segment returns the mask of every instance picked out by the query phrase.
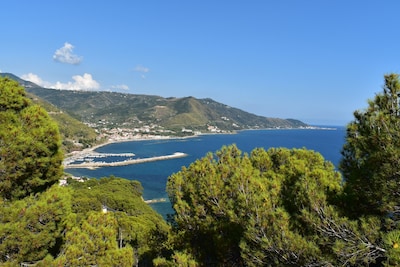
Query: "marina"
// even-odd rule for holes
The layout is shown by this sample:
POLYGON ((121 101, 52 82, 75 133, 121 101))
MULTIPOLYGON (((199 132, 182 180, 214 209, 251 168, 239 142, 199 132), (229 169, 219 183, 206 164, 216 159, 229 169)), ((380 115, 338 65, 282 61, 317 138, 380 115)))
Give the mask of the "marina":
POLYGON ((187 154, 180 152, 176 152, 169 155, 160 156, 145 158, 129 159, 121 161, 107 162, 95 162, 87 158, 93 158, 92 156, 95 154, 99 154, 99 156, 103 157, 109 157, 110 155, 117 156, 125 155, 125 158, 127 154, 119 154, 97 153, 90 153, 90 156, 80 155, 80 158, 74 158, 72 157, 64 161, 64 169, 73 168, 91 168, 89 169, 104 167, 109 167, 122 166, 141 163, 172 159, 186 157, 187 154), (84 161, 81 163, 73 163, 78 161, 84 161))

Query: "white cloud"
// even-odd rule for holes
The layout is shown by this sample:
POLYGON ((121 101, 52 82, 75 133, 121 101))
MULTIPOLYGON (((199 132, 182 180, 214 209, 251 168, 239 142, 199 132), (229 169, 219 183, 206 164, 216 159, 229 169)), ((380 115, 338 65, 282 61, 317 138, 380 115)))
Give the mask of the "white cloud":
POLYGON ((136 72, 147 73, 151 70, 150 69, 141 65, 137 65, 139 66, 136 66, 135 70, 136 72))
POLYGON ((139 72, 141 77, 144 79, 146 78, 145 74, 151 71, 150 70, 150 69, 141 65, 137 65, 134 70, 134 71, 139 72))
POLYGON ((115 85, 110 87, 113 89, 119 90, 117 89, 128 91, 129 89, 129 87, 127 85, 123 84, 119 85, 115 85))
POLYGON ((83 58, 73 53, 74 46, 71 44, 67 42, 63 44, 65 45, 64 46, 56 50, 53 56, 53 59, 56 61, 63 63, 71 64, 75 65, 79 64, 82 60, 83 58))
POLYGON ((44 81, 37 75, 32 73, 28 73, 21 76, 22 79, 28 81, 32 82, 40 86, 45 87, 50 87, 53 85, 49 82, 44 81))
POLYGON ((83 76, 77 75, 76 75, 71 78, 75 81, 66 83, 57 82, 54 86, 50 88, 58 89, 71 90, 95 90, 100 88, 100 84, 92 78, 92 74, 84 73, 83 76))
POLYGON ((93 78, 91 74, 85 73, 81 76, 82 75, 76 75, 72 77, 73 81, 70 81, 66 83, 64 83, 57 81, 56 83, 52 83, 45 81, 42 80, 38 75, 31 73, 23 75, 20 77, 25 80, 30 81, 44 87, 48 88, 68 90, 96 90, 100 88, 100 84, 96 81, 93 78))

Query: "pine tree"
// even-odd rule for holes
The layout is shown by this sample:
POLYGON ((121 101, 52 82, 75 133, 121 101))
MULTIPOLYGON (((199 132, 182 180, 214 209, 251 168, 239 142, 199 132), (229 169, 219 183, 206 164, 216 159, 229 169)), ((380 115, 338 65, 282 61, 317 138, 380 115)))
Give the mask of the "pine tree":
POLYGON ((27 97, 23 88, 19 86, 17 82, 13 81, 8 78, 0 78, 0 186, 0 196, 5 200, 21 199, 35 193, 41 192, 55 183, 57 183, 62 173, 62 161, 61 142, 59 132, 57 126, 50 118, 45 110, 39 106, 33 105, 27 97))
POLYGON ((346 142, 343 148, 342 153, 343 157, 340 166, 346 182, 345 187, 346 198, 344 202, 345 209, 350 216, 355 217, 370 215, 386 216, 390 214, 395 217, 400 210, 400 118, 400 110, 399 106, 400 96, 400 83, 398 74, 389 74, 385 76, 385 83, 382 92, 376 95, 374 99, 368 102, 368 107, 364 110, 354 112, 354 121, 349 124, 347 128, 346 142))
POLYGON ((63 237, 62 233, 68 224, 67 215, 71 213, 71 194, 70 190, 55 185, 44 192, 39 194, 10 202, 2 202, 0 206, 0 262, 33 262, 41 260, 48 254, 55 256, 58 254, 61 243, 63 237))
MULTIPOLYGON (((394 233, 386 238, 380 229, 380 219, 376 217, 369 217, 352 220, 344 216, 336 205, 343 189, 341 176, 332 163, 328 162, 318 153, 304 149, 272 148, 266 151, 261 148, 255 149, 249 154, 243 154, 235 145, 223 148, 214 154, 210 153, 169 177, 167 187, 175 213, 175 229, 174 255, 182 254, 192 257, 199 265, 226 266, 361 266, 381 261, 390 250, 394 256, 397 251, 387 245, 397 237, 394 233)), ((168 261, 157 260, 158 266, 168 266, 168 261)))
POLYGON ((114 215, 110 213, 90 212, 85 220, 82 221, 81 225, 77 225, 67 232, 65 240, 66 244, 65 249, 60 257, 56 259, 54 265, 71 266, 132 266, 134 260, 132 247, 128 246, 123 248, 118 248, 117 238, 117 221, 114 215))

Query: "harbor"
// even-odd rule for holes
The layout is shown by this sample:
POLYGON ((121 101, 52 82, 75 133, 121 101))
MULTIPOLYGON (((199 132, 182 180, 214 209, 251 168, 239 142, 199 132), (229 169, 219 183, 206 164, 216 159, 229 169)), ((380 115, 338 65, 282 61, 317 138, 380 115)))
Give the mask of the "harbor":
MULTIPOLYGON (((179 158, 186 157, 188 154, 180 152, 176 152, 169 155, 158 156, 146 158, 140 158, 134 159, 130 158, 126 160, 120 161, 107 162, 101 161, 103 162, 96 162, 89 159, 94 157, 92 155, 99 157, 122 156, 127 157, 127 153, 123 154, 94 153, 88 153, 86 156, 82 155, 78 158, 71 157, 64 161, 64 169, 73 168, 91 168, 89 169, 104 167, 109 167, 122 166, 149 162, 179 158), (84 161, 81 163, 74 163, 78 161, 84 161)), ((130 152, 128 156, 131 156, 130 152)))

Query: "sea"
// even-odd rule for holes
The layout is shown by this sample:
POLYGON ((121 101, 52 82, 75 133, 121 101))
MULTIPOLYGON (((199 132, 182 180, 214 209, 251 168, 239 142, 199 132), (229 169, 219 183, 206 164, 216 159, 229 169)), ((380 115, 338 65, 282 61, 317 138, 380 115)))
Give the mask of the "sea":
MULTIPOLYGON (((184 138, 136 141, 113 143, 98 148, 95 152, 106 153, 134 153, 136 158, 143 158, 168 155, 178 152, 187 153, 186 157, 115 167, 105 167, 94 169, 67 169, 67 172, 75 176, 94 178, 106 177, 112 175, 132 180, 139 180, 144 188, 143 195, 144 200, 165 199, 167 201, 149 204, 166 219, 168 214, 174 214, 166 192, 167 179, 170 175, 181 170, 182 166, 188 166, 197 159, 201 158, 209 152, 215 152, 225 145, 235 144, 241 151, 249 153, 255 148, 261 147, 267 149, 273 147, 298 148, 304 148, 316 151, 322 154, 326 160, 330 161, 337 167, 340 161, 341 156, 340 152, 345 141, 346 128, 342 126, 320 126, 309 129, 282 129, 248 130, 240 131, 234 134, 220 134, 200 135, 189 138, 184 138)), ((110 162, 116 159, 111 157, 105 160, 110 162)))

